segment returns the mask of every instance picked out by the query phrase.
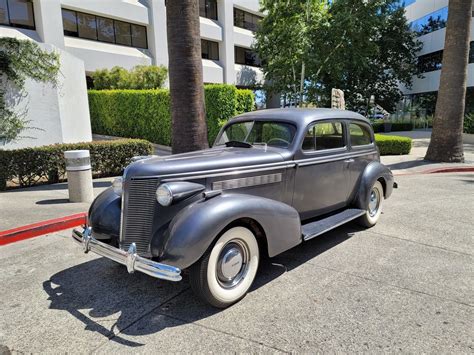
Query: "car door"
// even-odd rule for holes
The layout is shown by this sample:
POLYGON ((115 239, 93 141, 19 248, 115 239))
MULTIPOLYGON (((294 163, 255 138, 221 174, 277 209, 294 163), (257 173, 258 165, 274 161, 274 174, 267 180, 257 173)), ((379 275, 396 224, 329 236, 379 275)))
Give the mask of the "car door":
POLYGON ((300 147, 294 158, 297 163, 293 200, 293 206, 300 214, 302 220, 311 218, 344 207, 348 198, 347 177, 347 164, 346 160, 348 150, 344 120, 325 120, 323 121, 315 121, 308 126, 300 147))
POLYGON ((348 173, 348 181, 349 195, 353 197, 357 194, 360 179, 367 165, 372 161, 379 160, 378 153, 374 141, 374 136, 372 130, 368 124, 360 121, 347 121, 347 132, 349 147, 352 157, 347 165, 348 173))

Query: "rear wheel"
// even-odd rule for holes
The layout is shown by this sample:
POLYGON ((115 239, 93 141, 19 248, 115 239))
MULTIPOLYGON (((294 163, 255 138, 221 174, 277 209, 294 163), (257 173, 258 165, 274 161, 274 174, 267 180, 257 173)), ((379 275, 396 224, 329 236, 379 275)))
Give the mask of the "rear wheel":
POLYGON ((384 195, 383 188, 382 184, 377 180, 372 187, 369 196, 367 203, 366 212, 363 216, 359 218, 358 222, 362 225, 369 228, 375 225, 379 219, 382 211, 382 207, 384 199, 384 195))
POLYGON ((247 228, 238 226, 231 228, 222 234, 212 248, 205 253, 203 257, 190 268, 190 283, 193 290, 198 297, 215 307, 222 308, 228 307, 241 299, 245 296, 252 284, 255 278, 259 262, 259 250, 257 241, 253 233, 247 228))

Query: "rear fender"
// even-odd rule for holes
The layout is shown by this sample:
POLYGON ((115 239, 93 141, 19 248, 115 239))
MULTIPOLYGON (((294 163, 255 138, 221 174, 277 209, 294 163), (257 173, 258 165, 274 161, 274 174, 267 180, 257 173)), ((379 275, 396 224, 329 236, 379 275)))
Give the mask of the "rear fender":
POLYGON ((365 209, 368 204, 369 195, 372 187, 377 180, 381 180, 382 184, 384 188, 384 196, 386 200, 391 195, 393 188, 393 184, 394 180, 393 175, 389 168, 377 161, 373 161, 367 165, 359 181, 359 188, 355 200, 355 204, 358 208, 365 209))
MULTIPOLYGON (((271 257, 291 248, 301 242, 301 227, 298 213, 294 208, 281 202, 256 196, 241 194, 223 194, 207 200, 203 199, 186 207, 173 219, 164 235, 165 240, 163 249, 160 254, 159 261, 184 269, 197 262, 222 231, 230 224, 242 218, 250 218, 258 222, 263 229, 266 237, 269 257, 271 257)), ((157 252, 152 250, 153 255, 157 252)))

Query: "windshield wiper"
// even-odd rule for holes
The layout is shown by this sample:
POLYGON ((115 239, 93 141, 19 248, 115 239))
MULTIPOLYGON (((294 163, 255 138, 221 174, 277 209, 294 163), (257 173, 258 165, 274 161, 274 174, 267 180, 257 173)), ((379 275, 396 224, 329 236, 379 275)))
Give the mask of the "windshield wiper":
POLYGON ((228 147, 232 147, 247 148, 251 148, 252 146, 252 145, 246 142, 237 141, 235 140, 230 140, 232 141, 225 142, 225 146, 228 147))

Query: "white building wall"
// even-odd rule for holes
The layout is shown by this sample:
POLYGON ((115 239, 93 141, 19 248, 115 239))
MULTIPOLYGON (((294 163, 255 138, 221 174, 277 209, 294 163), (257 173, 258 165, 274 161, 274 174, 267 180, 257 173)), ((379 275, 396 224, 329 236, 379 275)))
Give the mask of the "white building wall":
MULTIPOLYGON (((406 15, 409 22, 419 19, 431 13, 448 6, 449 0, 417 0, 416 2, 406 7, 406 15)), ((438 91, 440 79, 441 70, 423 73, 421 78, 414 76, 412 88, 402 88, 404 94, 414 94, 438 91)), ((417 38, 424 44, 418 55, 420 56, 444 49, 444 45, 446 30, 445 28, 423 35, 417 38)), ((467 87, 474 86, 474 64, 469 64, 468 69, 467 87)), ((471 21, 471 30, 470 41, 474 41, 474 16, 471 21)))

